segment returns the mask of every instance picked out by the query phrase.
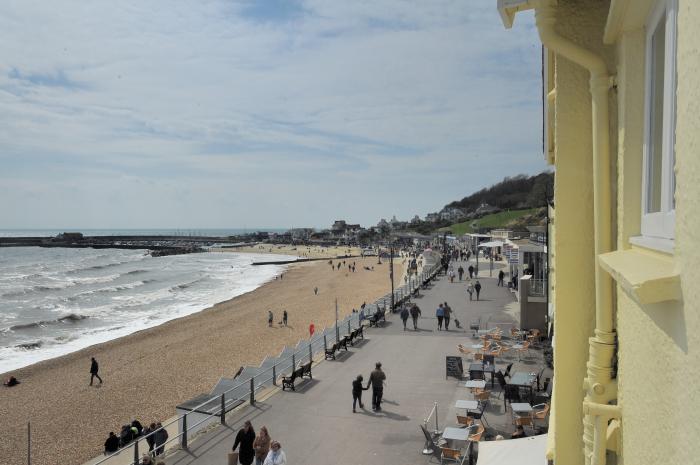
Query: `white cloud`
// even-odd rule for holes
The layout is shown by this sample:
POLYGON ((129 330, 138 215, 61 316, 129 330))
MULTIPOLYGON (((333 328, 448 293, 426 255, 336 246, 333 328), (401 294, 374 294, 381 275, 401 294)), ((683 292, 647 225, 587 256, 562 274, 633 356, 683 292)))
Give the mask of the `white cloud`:
POLYGON ((513 31, 503 30, 493 2, 307 1, 287 19, 246 14, 249 4, 224 1, 164 2, 13 2, 0 7, 0 124, 0 187, 6 200, 0 206, 6 227, 209 227, 322 225, 339 216, 371 224, 380 216, 424 214, 507 175, 544 170, 541 154, 540 49, 531 21, 521 21, 513 31))

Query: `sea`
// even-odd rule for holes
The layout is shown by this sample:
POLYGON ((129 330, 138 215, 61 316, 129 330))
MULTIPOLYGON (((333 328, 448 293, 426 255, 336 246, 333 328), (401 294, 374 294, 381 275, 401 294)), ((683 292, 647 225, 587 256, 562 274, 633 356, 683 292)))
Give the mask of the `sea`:
MULTIPOLYGON (((283 255, 213 252, 157 257, 152 257, 144 250, 70 248, 0 247, 0 373, 5 373, 34 363, 63 355, 164 323, 170 320, 198 312, 213 305, 253 290, 278 276, 286 267, 282 265, 252 266, 254 261, 291 260, 297 257, 283 255)), ((220 235, 239 234, 241 230, 81 230, 86 235, 143 235, 147 234, 220 235)), ((53 236, 67 230, 0 230, 0 236, 53 236)))

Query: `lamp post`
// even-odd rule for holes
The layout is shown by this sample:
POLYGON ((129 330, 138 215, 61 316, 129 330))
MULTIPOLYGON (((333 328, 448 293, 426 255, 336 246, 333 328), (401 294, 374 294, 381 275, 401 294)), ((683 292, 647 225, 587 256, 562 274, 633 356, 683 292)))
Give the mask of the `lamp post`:
POLYGON ((339 337, 338 318, 338 308, 337 297, 335 300, 335 322, 336 338, 336 342, 339 342, 339 337))
POLYGON ((394 275, 393 260, 393 256, 394 252, 393 243, 390 243, 390 270, 391 292, 391 310, 393 314, 395 304, 394 289, 394 275))

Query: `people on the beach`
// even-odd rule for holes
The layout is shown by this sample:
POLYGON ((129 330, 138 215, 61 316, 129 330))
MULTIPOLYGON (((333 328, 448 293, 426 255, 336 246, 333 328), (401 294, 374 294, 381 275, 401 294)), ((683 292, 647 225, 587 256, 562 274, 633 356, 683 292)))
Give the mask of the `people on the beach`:
POLYGON ((169 437, 168 433, 165 428, 163 428, 161 422, 156 423, 155 444, 156 450, 155 452, 156 456, 164 454, 165 444, 169 437))
POLYGON ((382 365, 380 361, 375 364, 375 369, 370 375, 367 387, 372 386, 372 407, 374 411, 381 411, 381 403, 383 395, 383 390, 386 377, 385 373, 382 371, 381 367, 382 365))
POLYGON ((504 278, 505 274, 503 270, 500 270, 498 274, 498 282, 497 286, 504 286, 504 278))
POLYGON ((469 300, 471 301, 473 300, 474 286, 472 282, 470 281, 468 284, 467 288, 467 292, 469 295, 469 300))
POLYGON ((108 454, 116 452, 119 448, 120 442, 119 437, 116 436, 114 432, 110 432, 108 437, 104 445, 104 455, 108 455, 108 454))
POLYGON ((476 282, 474 286, 474 291, 475 289, 477 301, 479 301, 480 292, 482 288, 482 286, 478 280, 476 280, 476 282))
POLYGON ((270 309, 268 312, 268 326, 271 327, 273 326, 274 316, 272 311, 270 309))
POLYGON ((253 443, 253 447, 255 451, 255 461, 256 465, 263 465, 264 462, 269 452, 271 443, 271 439, 268 431, 266 426, 262 426, 259 431, 253 443))
POLYGON ((288 314, 287 310, 284 310, 283 313, 283 317, 282 321, 284 326, 286 327, 288 323, 288 314))
POLYGON ((444 310, 442 302, 437 309, 435 314, 437 319, 438 327, 438 331, 442 330, 442 327, 444 315, 444 310))
POLYGON ((2 384, 7 387, 12 387, 17 385, 20 383, 15 376, 11 376, 2 384))
POLYGON ((271 448, 265 460, 263 465, 286 465, 286 456, 280 445, 279 441, 271 441, 271 448))
POLYGON ((368 389, 368 387, 363 387, 362 385, 363 379, 363 375, 358 375, 352 383, 353 407, 353 413, 357 412, 356 411, 356 404, 359 404, 360 409, 364 409, 364 405, 362 402, 362 391, 368 389))
POLYGON ((93 381, 95 377, 99 380, 100 384, 104 383, 103 382, 102 378, 98 375, 99 367, 98 363, 94 357, 91 357, 91 361, 90 372, 91 375, 90 380, 90 386, 94 385, 93 384, 93 381))
POLYGON ((403 330, 406 331, 407 320, 408 320, 409 315, 409 311, 407 307, 408 306, 403 306, 400 313, 400 316, 403 323, 403 330))
POLYGON ((243 427, 237 433, 232 449, 234 452, 240 445, 239 452, 239 462, 243 465, 251 465, 255 456, 255 452, 253 446, 256 437, 255 432, 250 421, 246 420, 243 427))
POLYGON ((314 294, 317 295, 318 293, 318 287, 314 287, 314 294))
POLYGON ((446 301, 443 306, 445 330, 449 330, 449 326, 451 317, 452 310, 447 303, 446 301))
POLYGON ((418 319, 421 315, 421 311, 419 307, 415 304, 412 305, 410 312, 413 323, 414 331, 417 331, 418 327, 418 319))

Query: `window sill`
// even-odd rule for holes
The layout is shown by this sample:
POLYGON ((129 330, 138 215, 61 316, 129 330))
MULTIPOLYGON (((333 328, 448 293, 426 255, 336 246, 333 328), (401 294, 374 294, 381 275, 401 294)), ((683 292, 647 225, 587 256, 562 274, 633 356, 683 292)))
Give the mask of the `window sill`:
POLYGON ((671 257, 664 256, 639 249, 632 249, 612 252, 600 255, 598 259, 601 266, 623 289, 628 295, 640 304, 651 304, 665 301, 681 299, 680 276, 675 269, 674 262, 671 257))
POLYGON ((660 252, 666 254, 673 254, 674 248, 674 241, 671 239, 665 239, 646 236, 629 237, 630 244, 657 252, 660 252))

